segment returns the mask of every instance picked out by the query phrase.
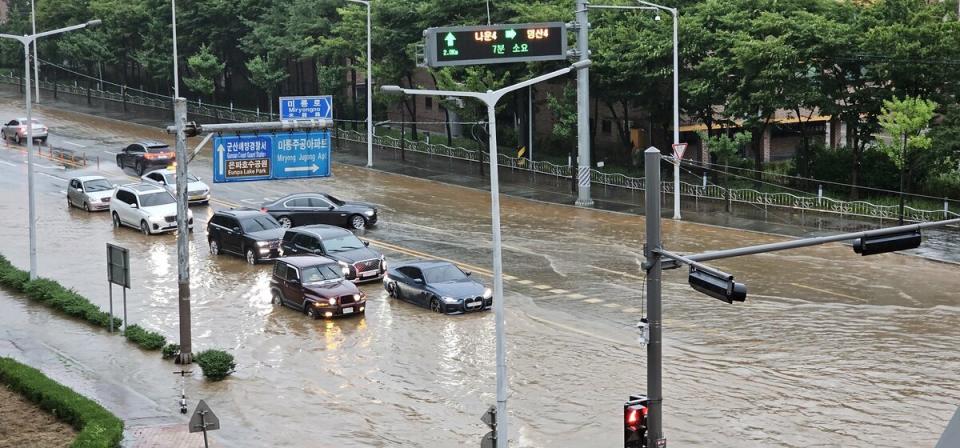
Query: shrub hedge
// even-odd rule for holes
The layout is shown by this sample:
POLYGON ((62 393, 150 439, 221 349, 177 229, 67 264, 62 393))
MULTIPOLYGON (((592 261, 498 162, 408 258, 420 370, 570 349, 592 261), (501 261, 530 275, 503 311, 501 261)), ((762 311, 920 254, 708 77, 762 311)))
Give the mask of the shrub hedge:
POLYGON ((95 402, 52 380, 38 370, 8 358, 0 357, 0 381, 10 388, 72 426, 80 432, 70 447, 77 448, 117 448, 122 440, 124 422, 95 402))
POLYGON ((158 333, 146 330, 137 325, 129 325, 125 331, 125 336, 127 340, 136 344, 146 350, 158 350, 162 348, 166 341, 165 337, 158 333))
POLYGON ((170 343, 163 346, 162 351, 162 358, 167 359, 174 358, 178 356, 180 352, 180 345, 175 343, 170 343))
POLYGON ((201 368, 205 377, 214 381, 220 381, 233 372, 236 366, 233 356, 224 351, 212 349, 203 351, 194 355, 193 359, 201 368))

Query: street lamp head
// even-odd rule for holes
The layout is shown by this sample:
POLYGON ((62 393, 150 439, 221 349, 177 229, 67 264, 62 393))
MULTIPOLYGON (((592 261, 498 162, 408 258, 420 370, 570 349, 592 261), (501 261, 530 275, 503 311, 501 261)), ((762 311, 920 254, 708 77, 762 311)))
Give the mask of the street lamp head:
POLYGON ((101 26, 102 22, 99 18, 94 20, 88 21, 85 25, 85 27, 89 28, 101 26))
POLYGON ((384 85, 382 86, 381 87, 381 91, 387 93, 403 93, 403 88, 397 85, 384 85))
POLYGON ((659 13, 655 15, 654 20, 657 21, 661 21, 661 17, 659 13))

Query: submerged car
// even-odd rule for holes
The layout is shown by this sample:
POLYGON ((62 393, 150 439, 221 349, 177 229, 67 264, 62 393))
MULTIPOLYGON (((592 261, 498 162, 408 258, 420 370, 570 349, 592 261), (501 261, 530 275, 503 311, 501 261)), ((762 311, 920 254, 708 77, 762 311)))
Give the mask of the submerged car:
POLYGON ((389 269, 383 280, 384 288, 391 297, 407 301, 430 309, 435 312, 447 314, 456 314, 487 310, 492 307, 492 291, 479 282, 472 279, 470 272, 465 272, 450 262, 429 260, 402 264, 389 269))
POLYGON ((207 223, 207 237, 209 250, 212 255, 218 255, 222 253, 232 253, 243 256, 249 264, 253 265, 261 261, 278 258, 281 252, 280 241, 284 231, 274 219, 267 214, 254 210, 234 209, 217 211, 207 223))
MULTIPOLYGON (((145 182, 158 185, 166 189, 172 194, 176 195, 176 174, 175 170, 169 169, 158 169, 145 174, 140 178, 145 182)), ((192 204, 205 204, 209 202, 210 196, 210 187, 193 174, 188 174, 187 179, 188 202, 192 204)))
POLYGON ((101 176, 83 176, 74 178, 68 182, 67 197, 67 202, 70 207, 79 207, 89 212, 107 210, 110 206, 110 201, 116 186, 101 176))
POLYGON ((331 195, 324 193, 297 193, 263 204, 261 210, 273 216, 285 227, 294 227, 315 224, 326 224, 360 230, 377 223, 378 219, 377 207, 367 203, 343 201, 331 195))
POLYGON ((318 256, 302 256, 276 259, 270 286, 273 305, 280 307, 286 306, 302 311, 314 320, 321 317, 328 318, 365 313, 366 303, 366 295, 357 288, 354 284, 343 277, 340 265, 334 259, 318 256))
POLYGON ((361 240, 349 231, 341 228, 327 225, 310 225, 286 230, 281 245, 284 255, 323 255, 336 261, 341 267, 345 278, 358 283, 378 280, 382 278, 386 271, 386 262, 382 253, 368 247, 369 243, 361 240))
MULTIPOLYGON (((174 231, 177 229, 177 204, 173 196, 166 190, 154 185, 141 183, 121 186, 114 190, 109 205, 114 227, 119 228, 124 225, 140 230, 143 234, 148 235, 174 231)), ((187 209, 188 228, 192 230, 193 226, 193 212, 187 209)))
MULTIPOLYGON (((27 139, 28 135, 27 122, 29 121, 25 118, 18 118, 5 123, 0 130, 0 137, 5 141, 12 138, 18 144, 27 139)), ((46 142, 48 135, 48 128, 35 119, 30 121, 33 139, 46 142)))

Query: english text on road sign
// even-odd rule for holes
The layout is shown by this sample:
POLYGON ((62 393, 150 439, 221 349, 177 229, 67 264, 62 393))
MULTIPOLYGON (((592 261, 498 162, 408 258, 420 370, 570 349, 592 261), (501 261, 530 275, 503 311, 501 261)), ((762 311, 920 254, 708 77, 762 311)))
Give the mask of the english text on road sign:
POLYGON ((426 62, 429 67, 555 60, 562 60, 567 58, 567 49, 566 26, 561 22, 512 24, 431 28, 426 30, 426 62))
POLYGON ((314 131, 305 133, 287 133, 275 134, 222 136, 214 138, 214 167, 213 179, 215 183, 293 178, 322 177, 331 175, 330 160, 330 131, 314 131))
POLYGON ((310 96, 280 97, 280 120, 286 120, 311 119, 333 119, 333 101, 332 96, 327 95, 325 96, 310 96))
POLYGON ((210 407, 206 404, 204 400, 200 400, 189 422, 189 432, 192 433, 205 431, 220 430, 220 425, 219 418, 215 415, 210 407))
POLYGON ((688 145, 687 143, 677 143, 672 145, 674 157, 678 160, 682 160, 686 149, 688 145))

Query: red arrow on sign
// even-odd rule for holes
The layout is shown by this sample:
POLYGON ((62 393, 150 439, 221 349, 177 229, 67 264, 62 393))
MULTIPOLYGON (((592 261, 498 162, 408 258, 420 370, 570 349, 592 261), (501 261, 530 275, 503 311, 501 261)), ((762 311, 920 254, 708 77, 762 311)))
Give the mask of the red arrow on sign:
POLYGON ((688 145, 687 143, 677 143, 672 145, 674 157, 678 160, 681 160, 688 145))

